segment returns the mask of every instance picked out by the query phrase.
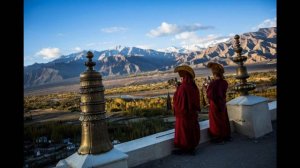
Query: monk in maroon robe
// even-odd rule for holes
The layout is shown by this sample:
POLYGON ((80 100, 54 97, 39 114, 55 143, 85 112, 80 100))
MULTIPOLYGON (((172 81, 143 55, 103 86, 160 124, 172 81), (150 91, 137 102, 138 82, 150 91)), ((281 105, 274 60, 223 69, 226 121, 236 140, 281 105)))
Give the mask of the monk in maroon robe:
POLYGON ((175 129, 175 137, 174 141, 175 147, 179 148, 182 153, 186 153, 195 154, 195 149, 199 143, 200 137, 200 128, 198 120, 198 114, 200 111, 200 100, 199 91, 194 81, 195 74, 192 68, 186 65, 175 67, 175 72, 178 72, 180 77, 182 77, 182 83, 179 85, 177 85, 176 91, 174 94, 173 101, 174 113, 176 118, 175 129))
POLYGON ((207 96, 209 100, 209 133, 212 139, 211 141, 214 142, 218 143, 222 143, 231 139, 231 132, 229 120, 227 111, 226 102, 226 93, 228 86, 228 84, 223 75, 224 74, 224 70, 223 66, 217 63, 209 63, 207 67, 211 68, 214 78, 209 84, 207 90, 207 96))

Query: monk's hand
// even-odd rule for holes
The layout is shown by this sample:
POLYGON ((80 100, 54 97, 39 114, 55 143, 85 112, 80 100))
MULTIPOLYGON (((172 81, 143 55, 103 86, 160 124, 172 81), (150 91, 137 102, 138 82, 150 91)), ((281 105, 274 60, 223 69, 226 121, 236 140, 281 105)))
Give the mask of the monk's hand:
POLYGON ((181 82, 176 82, 175 84, 176 88, 180 86, 181 84, 181 82))
POLYGON ((204 82, 202 86, 206 91, 208 88, 209 84, 210 83, 206 82, 205 83, 204 82))

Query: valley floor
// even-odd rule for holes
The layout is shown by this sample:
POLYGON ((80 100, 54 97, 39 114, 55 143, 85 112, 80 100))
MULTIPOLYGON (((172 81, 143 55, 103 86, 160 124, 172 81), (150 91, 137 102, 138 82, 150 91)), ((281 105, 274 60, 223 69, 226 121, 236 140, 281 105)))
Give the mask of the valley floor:
MULTIPOLYGON (((161 72, 148 75, 136 76, 128 77, 128 76, 112 78, 103 78, 103 84, 107 90, 108 89, 118 87, 133 85, 144 84, 163 82, 176 77, 179 78, 177 73, 169 72, 161 72)), ((79 78, 75 78, 68 80, 56 83, 43 85, 24 89, 24 96, 38 95, 42 95, 54 93, 73 92, 79 92, 80 85, 79 78)), ((247 66, 248 73, 253 72, 263 72, 275 70, 277 69, 276 64, 252 64, 247 66)), ((202 77, 206 76, 211 75, 210 69, 205 68, 199 68, 195 69, 196 77, 202 77)), ((224 66, 226 74, 235 74, 237 66, 224 66)))

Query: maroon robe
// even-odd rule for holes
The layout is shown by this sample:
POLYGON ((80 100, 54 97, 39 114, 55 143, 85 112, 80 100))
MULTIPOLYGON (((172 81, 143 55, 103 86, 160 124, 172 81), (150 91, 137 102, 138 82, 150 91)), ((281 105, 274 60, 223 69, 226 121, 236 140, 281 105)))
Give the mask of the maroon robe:
POLYGON ((229 121, 226 104, 226 93, 228 86, 228 84, 226 80, 222 79, 216 79, 218 80, 213 80, 209 85, 207 91, 207 96, 209 100, 209 133, 212 138, 212 139, 221 140, 227 140, 230 138, 230 134, 231 134, 229 121))
POLYGON ((200 112, 200 100, 199 91, 193 80, 190 76, 183 77, 182 85, 177 87, 176 91, 174 94, 173 101, 174 113, 176 118, 175 127, 175 135, 174 142, 175 146, 183 150, 189 151, 194 149, 199 144, 200 136, 200 128, 198 120, 198 112, 200 112))

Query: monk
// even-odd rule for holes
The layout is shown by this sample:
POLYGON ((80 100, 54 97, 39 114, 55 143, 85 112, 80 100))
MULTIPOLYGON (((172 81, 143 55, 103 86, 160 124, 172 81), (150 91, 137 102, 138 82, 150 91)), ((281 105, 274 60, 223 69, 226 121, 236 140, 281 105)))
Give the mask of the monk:
POLYGON ((180 77, 182 78, 182 83, 178 84, 176 88, 173 99, 174 114, 176 118, 175 127, 175 136, 174 143, 175 147, 180 149, 172 152, 175 154, 181 154, 186 153, 190 154, 195 155, 195 149, 199 143, 200 137, 200 128, 198 120, 198 114, 200 111, 200 99, 199 92, 198 88, 194 82, 195 74, 192 68, 187 65, 182 65, 184 66, 179 66, 175 68, 174 72, 178 72, 180 77))
POLYGON ((209 62, 211 63, 208 63, 207 67, 211 69, 213 75, 213 79, 209 84, 207 90, 207 97, 209 101, 209 133, 211 137, 211 142, 216 143, 223 143, 231 140, 231 133, 229 120, 227 111, 226 102, 226 93, 228 86, 228 84, 223 75, 224 73, 224 69, 222 65, 217 63, 209 62))

